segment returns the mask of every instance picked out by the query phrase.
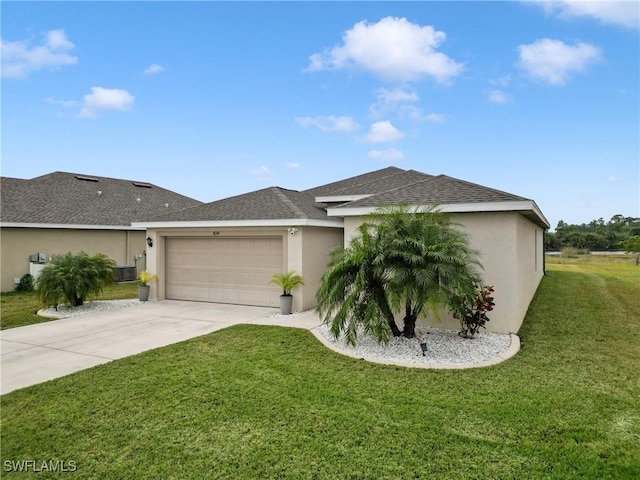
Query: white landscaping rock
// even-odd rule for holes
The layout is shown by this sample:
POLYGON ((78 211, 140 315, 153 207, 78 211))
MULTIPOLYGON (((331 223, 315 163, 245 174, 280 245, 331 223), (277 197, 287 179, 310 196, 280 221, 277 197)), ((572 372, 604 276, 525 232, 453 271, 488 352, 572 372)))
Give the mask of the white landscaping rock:
POLYGON ((412 365, 451 366, 467 366, 489 361, 510 348, 512 339, 511 334, 499 334, 491 332, 481 332, 471 339, 459 337, 457 330, 448 329, 430 328, 425 336, 427 345, 427 350, 424 356, 418 338, 392 337, 387 345, 381 345, 371 336, 361 331, 358 335, 355 347, 348 345, 343 336, 336 340, 326 324, 315 328, 329 343, 334 345, 337 349, 349 355, 383 363, 398 363, 412 365))
POLYGON ((87 302, 80 306, 74 307, 63 305, 58 306, 57 309, 52 307, 43 309, 38 312, 38 315, 53 318, 66 318, 78 316, 91 313, 95 313, 114 310, 134 305, 138 305, 142 303, 137 299, 126 299, 122 300, 115 300, 87 302))

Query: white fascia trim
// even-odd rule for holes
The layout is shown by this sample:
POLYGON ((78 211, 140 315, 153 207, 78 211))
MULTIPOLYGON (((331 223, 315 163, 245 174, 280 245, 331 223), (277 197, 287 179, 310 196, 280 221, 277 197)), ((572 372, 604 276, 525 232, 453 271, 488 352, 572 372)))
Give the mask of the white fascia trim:
POLYGON ((314 198, 317 203, 334 203, 338 202, 343 203, 354 201, 370 197, 370 193, 365 195, 342 195, 324 196, 320 196, 314 198))
POLYGON ((534 213, 541 219, 546 226, 547 229, 551 227, 550 223, 549 222, 535 202, 536 201, 532 201, 534 213))
POLYGON ((70 224, 58 224, 36 223, 1 222, 0 223, 0 228, 24 228, 47 229, 61 229, 84 230, 111 230, 144 231, 143 227, 136 226, 100 225, 70 224))
MULTIPOLYGON (((524 200, 522 201, 490 202, 474 203, 447 204, 443 204, 436 206, 439 211, 451 213, 493 212, 506 211, 531 211, 535 213, 544 224, 549 225, 548 221, 533 200, 524 200)), ((374 212, 378 207, 336 207, 327 209, 327 215, 332 217, 363 216, 374 212)), ((413 205, 408 208, 424 208, 424 205, 413 205)))
POLYGON ((301 219, 244 220, 198 221, 179 221, 157 222, 135 222, 131 224, 135 227, 142 227, 148 229, 171 228, 199 228, 248 227, 302 227, 307 226, 337 228, 343 228, 344 224, 342 219, 337 218, 329 220, 301 219))

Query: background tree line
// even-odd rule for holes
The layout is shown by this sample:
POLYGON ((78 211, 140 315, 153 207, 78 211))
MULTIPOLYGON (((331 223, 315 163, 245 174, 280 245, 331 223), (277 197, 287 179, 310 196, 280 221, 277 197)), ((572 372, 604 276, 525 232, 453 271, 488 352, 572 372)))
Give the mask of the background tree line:
POLYGON ((607 223, 602 218, 578 225, 570 224, 560 220, 554 232, 547 232, 545 240, 546 250, 553 251, 569 247, 594 251, 607 251, 624 250, 623 243, 629 238, 636 235, 640 235, 640 217, 626 217, 617 213, 607 223))

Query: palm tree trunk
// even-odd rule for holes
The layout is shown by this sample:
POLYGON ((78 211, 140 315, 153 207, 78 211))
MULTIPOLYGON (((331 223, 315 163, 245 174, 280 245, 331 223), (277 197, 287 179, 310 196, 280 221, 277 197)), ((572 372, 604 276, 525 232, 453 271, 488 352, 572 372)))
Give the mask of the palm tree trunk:
POLYGON ((389 308, 388 312, 385 312, 385 316, 387 319, 390 328, 394 337, 398 337, 402 335, 402 332, 397 325, 393 314, 389 308))
POLYGON ((384 291, 379 293, 379 298, 378 303, 388 323, 392 333, 394 337, 402 336, 402 332, 396 324, 394 315, 390 308, 384 291))
POLYGON ((415 338, 415 327, 417 319, 417 313, 412 311, 411 305, 411 301, 407 301, 405 308, 405 316, 403 320, 404 324, 403 336, 407 338, 415 338))

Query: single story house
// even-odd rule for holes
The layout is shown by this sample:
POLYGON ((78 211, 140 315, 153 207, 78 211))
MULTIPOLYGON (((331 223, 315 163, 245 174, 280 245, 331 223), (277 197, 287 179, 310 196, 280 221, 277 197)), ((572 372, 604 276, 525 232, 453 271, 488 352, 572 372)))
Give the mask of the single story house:
POLYGON ((1 291, 11 291, 22 275, 38 270, 52 255, 83 251, 91 254, 104 253, 120 265, 137 266, 141 269, 145 268, 146 234, 144 227, 132 227, 130 223, 162 214, 196 206, 203 203, 146 182, 101 177, 63 172, 54 172, 32 179, 0 177, 1 205, 0 217, 1 261, 1 291))
MULTIPOLYGON (((434 176, 411 170, 389 167, 307 190, 297 191, 272 187, 166 214, 147 221, 132 223, 135 228, 145 228, 154 245, 147 252, 148 270, 158 275, 158 281, 152 288, 151 299, 177 299, 268 306, 278 306, 279 288, 267 283, 273 273, 295 270, 305 278, 305 286, 294 289, 294 310, 310 309, 316 305, 315 294, 329 260, 329 250, 338 245, 347 246, 368 214, 381 205, 406 204, 412 206, 438 205, 441 210, 455 215, 454 220, 468 232, 473 248, 479 251, 486 283, 494 285, 496 306, 488 326, 489 330, 505 333, 518 331, 530 302, 544 273, 544 232, 550 225, 533 200, 443 175, 434 176)), ((443 319, 445 326, 457 326, 456 322, 450 317, 443 319)))

